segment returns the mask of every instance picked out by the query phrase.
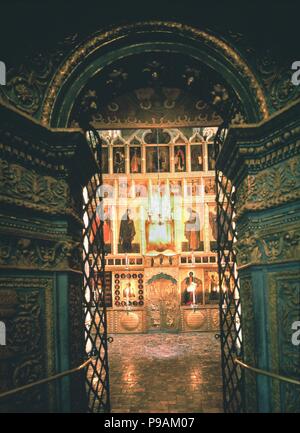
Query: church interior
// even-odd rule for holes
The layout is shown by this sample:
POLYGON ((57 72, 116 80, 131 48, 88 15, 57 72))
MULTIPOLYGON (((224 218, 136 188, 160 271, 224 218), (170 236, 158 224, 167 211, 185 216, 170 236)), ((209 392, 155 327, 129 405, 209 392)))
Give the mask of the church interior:
POLYGON ((262 5, 257 0, 240 8, 237 2, 199 3, 188 0, 186 10, 178 0, 161 5, 155 1, 142 8, 137 3, 105 5, 93 0, 86 5, 66 2, 13 2, 2 7, 7 20, 0 29, 1 51, 0 120, 1 182, 0 189, 0 413, 279 413, 300 412, 300 163, 300 62, 296 36, 296 17, 300 7, 289 1, 262 5))
POLYGON ((108 332, 127 332, 131 330, 142 332, 158 330, 218 330, 218 297, 219 293, 216 252, 216 226, 214 161, 207 156, 213 145, 211 138, 217 128, 188 129, 185 136, 180 129, 149 130, 104 131, 99 134, 102 140, 109 143, 107 147, 102 147, 105 160, 112 167, 103 167, 103 182, 100 194, 103 198, 103 204, 99 211, 99 220, 103 219, 103 234, 106 253, 106 273, 108 281, 106 285, 108 332), (133 307, 135 314, 124 314, 125 307, 133 307), (196 313, 190 305, 199 306, 196 313))

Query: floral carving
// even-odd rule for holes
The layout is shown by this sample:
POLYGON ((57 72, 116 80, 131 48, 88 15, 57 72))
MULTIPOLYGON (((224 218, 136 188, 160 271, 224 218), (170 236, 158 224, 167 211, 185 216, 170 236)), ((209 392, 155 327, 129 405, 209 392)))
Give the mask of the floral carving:
POLYGON ((279 109, 300 96, 300 91, 299 87, 292 84, 291 80, 291 76, 290 65, 285 68, 280 69, 276 75, 276 78, 272 84, 271 91, 271 98, 272 104, 275 109, 279 109))
POLYGON ((0 93, 12 104, 32 115, 36 115, 41 107, 44 95, 57 66, 65 55, 66 49, 71 48, 76 43, 78 34, 68 36, 62 41, 57 46, 53 48, 53 52, 32 52, 22 62, 18 61, 18 66, 9 70, 7 85, 0 88, 0 93))
POLYGON ((79 254, 80 243, 67 240, 54 241, 44 240, 34 240, 26 238, 16 238, 3 236, 0 241, 0 265, 5 266, 13 266, 29 268, 52 268, 56 267, 62 269, 69 266, 76 269, 80 268, 80 252, 79 254))
POLYGON ((237 193, 237 215, 239 216, 247 210, 255 210, 267 208, 276 205, 292 200, 300 196, 300 166, 298 157, 295 157, 281 163, 275 165, 269 169, 263 170, 256 175, 251 175, 247 176, 239 187, 237 193))
POLYGON ((241 233, 237 242, 236 247, 238 254, 237 256, 239 265, 243 265, 252 263, 267 263, 280 260, 293 259, 298 259, 300 252, 300 232, 296 230, 285 231, 280 233, 268 234, 258 231, 259 230, 253 231, 248 230, 243 233, 241 233))
MULTIPOLYGON (((21 386, 46 377, 48 373, 47 362, 50 367, 52 354, 49 351, 47 360, 45 355, 46 339, 46 333, 50 331, 44 327, 47 317, 42 309, 42 299, 43 295, 48 296, 49 280, 43 279, 30 279, 12 278, 10 279, 1 279, 0 284, 0 298, 5 290, 14 290, 16 294, 16 303, 14 315, 7 320, 7 346, 14 355, 9 360, 9 377, 7 383, 8 388, 13 388, 21 386), (44 293, 42 289, 47 289, 44 293)), ((25 392, 13 397, 13 402, 9 403, 9 411, 13 406, 13 410, 18 412, 29 411, 37 412, 46 410, 48 402, 47 388, 39 387, 25 392)), ((48 342, 47 351, 52 347, 50 340, 47 339, 48 342)))
POLYGON ((285 106, 300 95, 300 90, 299 86, 294 86, 291 82, 290 64, 286 64, 283 66, 279 65, 278 63, 272 55, 272 52, 268 49, 260 57, 256 55, 256 64, 258 72, 260 75, 265 88, 269 94, 272 107, 274 111, 279 109, 285 106))
MULTIPOLYGON (((299 320, 300 312, 300 295, 299 272, 291 270, 290 272, 283 272, 272 274, 269 283, 270 300, 269 304, 270 326, 270 346, 273 371, 285 376, 298 378, 300 375, 299 358, 300 354, 300 346, 296 346, 292 344, 292 323, 299 320)), ((275 411, 291 412, 298 412, 300 405, 300 392, 298 387, 290 384, 273 382, 272 387, 273 403, 275 411)))
POLYGON ((17 164, 10 164, 4 160, 0 160, 0 193, 6 196, 13 197, 36 204, 48 206, 48 207, 63 208, 66 206, 66 202, 69 197, 69 188, 64 180, 58 180, 50 176, 42 176, 17 164))
POLYGON ((258 243, 258 237, 254 233, 250 231, 246 231, 243 237, 240 237, 236 245, 238 261, 239 264, 245 264, 249 262, 257 262, 261 259, 262 255, 258 243))
MULTIPOLYGON (((250 278, 241 278, 241 291, 242 313, 242 327, 243 337, 244 359, 246 363, 255 366, 257 366, 255 350, 256 345, 255 342, 254 316, 253 295, 253 290, 250 278)), ((255 376, 246 373, 245 378, 246 402, 246 412, 256 412, 257 407, 256 396, 256 381, 255 376)))

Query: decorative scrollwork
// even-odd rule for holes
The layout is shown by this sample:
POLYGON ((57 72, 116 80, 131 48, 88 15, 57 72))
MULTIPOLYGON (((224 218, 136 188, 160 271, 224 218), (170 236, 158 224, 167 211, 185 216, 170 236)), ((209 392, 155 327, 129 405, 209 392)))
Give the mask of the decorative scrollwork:
MULTIPOLYGON (((257 365, 257 359, 255 351, 256 346, 255 339, 255 323, 253 299, 253 289, 250 277, 243 277, 241 280, 241 301, 243 302, 242 319, 244 354, 244 360, 251 365, 257 365)), ((246 412, 256 412, 257 408, 256 395, 256 378, 252 375, 245 375, 246 388, 246 412)))
POLYGON ((257 229, 255 230, 248 230, 241 234, 237 242, 238 259, 239 265, 243 265, 252 263, 267 263, 298 258, 300 253, 300 230, 293 230, 277 232, 272 234, 263 233, 257 229))
POLYGON ((2 236, 0 243, 0 266, 12 266, 20 268, 33 269, 37 268, 66 269, 70 267, 74 269, 80 269, 80 243, 69 240, 61 240, 57 241, 43 240, 24 238, 17 238, 2 236))
MULTIPOLYGON (((9 359, 0 359, 9 365, 6 389, 19 387, 53 374, 54 362, 54 347, 53 336, 51 328, 52 324, 53 305, 51 289, 52 285, 51 279, 41 278, 31 278, 6 277, 0 279, 0 300, 4 294, 13 305, 14 310, 6 320, 7 328, 7 346, 10 351, 9 359)), ((38 412, 47 410, 48 404, 48 387, 37 387, 14 396, 13 400, 1 401, 0 411, 5 410, 20 412, 27 411, 38 412)))
POLYGON ((11 199, 21 199, 24 203, 29 202, 30 204, 41 205, 48 207, 52 207, 56 209, 65 209, 70 195, 68 185, 64 180, 56 179, 50 176, 43 176, 38 174, 34 171, 28 169, 17 164, 12 164, 4 160, 0 160, 0 194, 7 196, 11 199))
MULTIPOLYGON (((189 26, 174 22, 154 21, 148 22, 140 22, 124 26, 121 26, 105 32, 101 32, 95 35, 87 41, 81 44, 69 57, 62 66, 56 73, 48 90, 44 100, 41 119, 44 124, 50 124, 51 115, 59 89, 60 89, 70 75, 73 69, 86 58, 89 54, 109 41, 112 42, 121 36, 125 36, 133 31, 137 31, 140 29, 153 31, 157 30, 161 31, 176 32, 198 41, 203 42, 206 46, 210 46, 222 53, 237 69, 244 77, 256 98, 262 117, 267 119, 268 115, 268 109, 266 100, 263 91, 254 74, 246 63, 233 47, 223 40, 207 32, 189 26)), ((161 71, 150 67, 149 72, 153 79, 159 78, 161 71)), ((193 76, 189 75, 187 79, 190 84, 193 80, 193 76)), ((222 99, 226 94, 222 91, 222 99)))
POLYGON ((277 205, 292 201, 300 197, 300 165, 297 156, 281 163, 277 164, 270 168, 263 170, 256 175, 250 175, 244 179, 237 192, 237 215, 239 216, 247 210, 259 210, 268 208, 277 205))
MULTIPOLYGON (((300 308, 300 295, 299 272, 292 270, 289 272, 279 272, 270 274, 268 282, 269 292, 269 302, 268 302, 270 321, 270 344, 272 367, 273 371, 286 376, 299 377, 300 373, 299 364, 299 347, 292 344, 291 340, 293 331, 291 326, 293 322, 299 320, 300 308)), ((300 403, 300 392, 298 388, 292 385, 284 383, 280 384, 276 381, 272 381, 272 386, 273 410, 277 412, 281 411, 286 412, 298 412, 300 403)))
POLYGON ((31 115, 37 115, 41 107, 45 92, 58 65, 66 55, 66 51, 71 49, 77 43, 78 34, 73 34, 60 41, 57 46, 54 46, 52 51, 44 52, 33 52, 27 55, 21 63, 21 66, 12 67, 8 72, 8 76, 7 85, 0 88, 0 95, 14 105, 31 115))

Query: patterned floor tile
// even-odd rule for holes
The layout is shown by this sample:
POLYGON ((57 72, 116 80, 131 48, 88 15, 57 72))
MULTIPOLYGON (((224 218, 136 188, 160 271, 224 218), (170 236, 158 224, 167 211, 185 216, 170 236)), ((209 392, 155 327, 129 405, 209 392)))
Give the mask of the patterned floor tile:
POLYGON ((117 413, 124 412, 165 413, 169 412, 176 413, 187 412, 191 413, 204 412, 222 412, 222 390, 219 342, 215 340, 213 333, 158 334, 114 335, 114 341, 109 347, 109 356, 112 412, 117 413))

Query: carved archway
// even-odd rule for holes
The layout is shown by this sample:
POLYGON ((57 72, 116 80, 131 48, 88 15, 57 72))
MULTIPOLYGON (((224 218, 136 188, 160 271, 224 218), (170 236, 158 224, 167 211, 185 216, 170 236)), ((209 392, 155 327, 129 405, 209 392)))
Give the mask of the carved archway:
POLYGON ((215 35, 181 23, 152 21, 131 24, 113 28, 104 32, 97 33, 79 45, 70 55, 57 71, 47 91, 42 109, 41 120, 45 125, 60 127, 67 127, 72 108, 81 91, 90 79, 101 72, 106 65, 112 65, 120 59, 128 59, 132 56, 146 52, 158 52, 179 53, 187 55, 216 72, 227 82, 232 91, 241 102, 244 109, 247 122, 255 122, 267 118, 269 113, 265 96, 258 80, 250 67, 234 47, 215 35))
MULTIPOLYGON (((207 68, 209 74, 215 75, 219 81, 215 81, 215 86, 207 91, 204 96, 210 107, 214 107, 222 120, 228 114, 231 102, 237 102, 241 109, 243 120, 247 123, 257 122, 268 117, 267 103, 259 82, 252 70, 239 53, 233 47, 223 40, 212 34, 183 24, 166 22, 148 22, 131 24, 94 35, 89 39, 78 46, 56 73, 46 95, 42 111, 41 119, 44 124, 54 127, 70 127, 70 120, 72 111, 89 82, 102 74, 106 67, 112 68, 122 60, 129 61, 136 56, 148 53, 167 53, 171 56, 179 55, 187 56, 197 63, 207 68)), ((86 115, 86 121, 91 120, 91 113, 89 109, 96 105, 96 99, 104 88, 102 84, 98 90, 98 95, 91 94, 87 106, 86 115)), ((234 392, 225 388, 224 396, 232 399, 231 394, 235 397, 236 389, 241 390, 241 378, 239 375, 234 386, 234 392)), ((225 339, 231 345, 232 334, 234 338, 240 338, 240 331, 235 329, 234 333, 228 332, 225 339)), ((237 403, 237 411, 241 411, 242 405, 240 395, 236 397, 237 403)), ((239 320, 240 315, 238 303, 234 313, 239 320)), ((219 185, 219 196, 221 191, 225 196, 228 191, 222 190, 222 181, 219 185)), ((234 276, 234 289, 238 287, 238 277, 234 276)), ((229 377, 235 370, 235 366, 229 370, 229 377)), ((231 358, 232 350, 230 345, 229 353, 231 358)), ((235 192, 231 189, 230 196, 235 192)), ((217 178, 221 177, 217 171, 217 178)))

